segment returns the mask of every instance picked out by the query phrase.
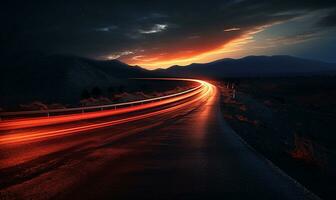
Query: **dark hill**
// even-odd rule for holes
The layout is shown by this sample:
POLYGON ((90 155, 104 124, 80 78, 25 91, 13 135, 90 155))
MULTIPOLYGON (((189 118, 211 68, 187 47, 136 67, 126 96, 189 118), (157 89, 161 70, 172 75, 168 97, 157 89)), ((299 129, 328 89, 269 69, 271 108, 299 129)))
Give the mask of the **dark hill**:
POLYGON ((104 61, 99 61, 73 56, 68 56, 58 55, 56 56, 50 56, 27 60, 23 62, 13 61, 13 65, 6 65, 2 67, 0 90, 0 105, 12 105, 37 100, 49 102, 77 102, 80 97, 81 92, 85 89, 89 89, 96 86, 102 88, 112 86, 117 86, 126 83, 128 78, 153 76, 152 73, 139 67, 132 67, 116 60, 104 61))

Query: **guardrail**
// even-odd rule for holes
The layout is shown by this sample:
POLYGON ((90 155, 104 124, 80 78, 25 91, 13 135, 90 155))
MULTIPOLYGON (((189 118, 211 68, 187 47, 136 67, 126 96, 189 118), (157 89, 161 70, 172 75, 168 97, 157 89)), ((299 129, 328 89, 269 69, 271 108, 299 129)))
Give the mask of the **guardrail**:
MULTIPOLYGON (((84 113, 90 111, 105 110, 116 109, 119 107, 127 107, 151 102, 158 101, 178 96, 188 93, 192 92, 199 89, 203 86, 204 83, 200 82, 200 85, 196 87, 189 89, 185 91, 169 95, 141 100, 128 102, 112 104, 95 106, 78 107, 74 108, 55 109, 45 110, 24 111, 10 112, 0 112, 0 121, 6 119, 4 118, 13 116, 17 117, 31 115, 39 115, 37 114, 48 116, 53 116, 58 113, 64 113, 62 114, 71 113, 84 113)), ((192 81, 193 80, 187 79, 184 80, 188 81, 192 81)))

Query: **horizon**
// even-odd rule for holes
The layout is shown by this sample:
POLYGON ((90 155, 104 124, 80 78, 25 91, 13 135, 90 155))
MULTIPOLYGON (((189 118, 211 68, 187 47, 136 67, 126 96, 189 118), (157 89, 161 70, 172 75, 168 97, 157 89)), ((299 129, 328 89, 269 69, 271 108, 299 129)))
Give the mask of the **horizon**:
POLYGON ((301 59, 309 61, 314 61, 332 64, 336 64, 336 61, 332 62, 318 59, 307 58, 298 56, 295 56, 283 54, 265 55, 256 55, 250 54, 252 55, 243 55, 245 56, 235 58, 231 57, 226 57, 215 60, 208 62, 195 62, 184 65, 173 65, 165 67, 157 67, 153 69, 148 69, 140 65, 131 65, 126 63, 121 60, 117 59, 105 60, 100 60, 103 61, 111 61, 116 60, 125 64, 130 65, 128 66, 140 67, 147 70, 166 69, 177 66, 180 67, 187 67, 194 64, 204 64, 204 65, 220 61, 223 61, 227 59, 235 60, 239 60, 244 59, 250 57, 290 57, 298 59, 301 59))

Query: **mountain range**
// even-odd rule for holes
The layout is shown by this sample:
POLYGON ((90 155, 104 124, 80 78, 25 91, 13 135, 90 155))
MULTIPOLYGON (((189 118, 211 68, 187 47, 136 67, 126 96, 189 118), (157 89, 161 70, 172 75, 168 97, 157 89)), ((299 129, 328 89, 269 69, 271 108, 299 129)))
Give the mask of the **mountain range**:
POLYGON ((295 76, 308 75, 327 74, 331 73, 335 74, 336 70, 336 63, 329 63, 320 61, 305 59, 289 56, 277 55, 279 56, 250 56, 239 59, 233 59, 227 58, 204 64, 199 64, 195 63, 187 66, 173 66, 167 69, 159 69, 155 71, 161 74, 173 76, 194 77, 210 77, 214 78, 237 77, 254 77, 277 76, 295 76))
POLYGON ((12 104, 16 104, 38 100, 50 102, 78 102, 78 101, 83 90, 95 87, 104 88, 130 84, 129 78, 140 77, 165 77, 169 76, 180 77, 223 78, 228 77, 254 77, 287 76, 316 75, 336 75, 336 64, 313 60, 304 59, 288 56, 250 56, 239 59, 228 59, 228 58, 205 64, 193 64, 186 66, 173 66, 167 69, 159 69, 150 71, 138 66, 130 66, 117 60, 99 61, 75 56, 63 55, 55 55, 53 56, 46 56, 20 61, 13 60, 1 66, 2 73, 0 75, 0 106, 12 104))

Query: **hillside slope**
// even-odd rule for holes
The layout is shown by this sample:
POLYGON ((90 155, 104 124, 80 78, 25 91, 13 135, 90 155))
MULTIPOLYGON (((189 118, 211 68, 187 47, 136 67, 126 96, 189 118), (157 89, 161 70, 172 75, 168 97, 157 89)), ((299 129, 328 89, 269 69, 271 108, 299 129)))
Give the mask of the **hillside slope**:
POLYGON ((4 66, 3 71, 0 76, 1 81, 0 86, 0 105, 12 105, 37 100, 49 102, 78 102, 81 92, 85 89, 89 89, 95 87, 106 88, 110 86, 117 86, 122 84, 126 84, 128 78, 153 76, 152 73, 139 67, 132 67, 118 61, 117 60, 103 61, 92 60, 79 57, 58 55, 56 56, 49 56, 23 62, 12 62, 16 64, 4 66))

